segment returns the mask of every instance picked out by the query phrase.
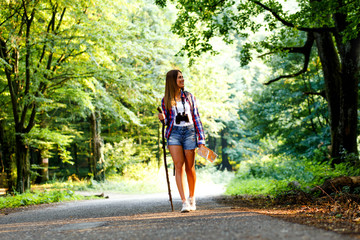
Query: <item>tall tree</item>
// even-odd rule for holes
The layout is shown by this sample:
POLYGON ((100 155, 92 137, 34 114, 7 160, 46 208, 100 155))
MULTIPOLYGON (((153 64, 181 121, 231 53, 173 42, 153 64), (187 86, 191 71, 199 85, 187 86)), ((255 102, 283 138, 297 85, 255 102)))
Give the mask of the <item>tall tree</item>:
MULTIPOLYGON (((192 0, 184 0, 177 3, 179 9, 178 18, 173 27, 174 32, 185 38, 186 42, 183 49, 188 51, 189 55, 196 56, 205 51, 212 51, 213 49, 209 41, 213 36, 221 36, 227 42, 232 42, 234 34, 245 38, 249 36, 249 31, 256 32, 263 28, 271 33, 263 40, 252 40, 243 45, 241 58, 245 64, 251 61, 253 53, 250 49, 255 49, 265 57, 269 54, 277 53, 286 56, 297 54, 303 57, 303 67, 295 72, 285 72, 269 80, 264 84, 269 84, 287 78, 293 78, 307 72, 310 56, 314 45, 320 58, 324 79, 324 90, 327 101, 330 119, 331 139, 331 156, 336 164, 347 160, 352 155, 358 156, 356 139, 358 135, 357 126, 358 116, 357 112, 358 106, 358 84, 360 73, 360 20, 357 16, 360 9, 359 1, 332 0, 314 1, 288 1, 281 3, 271 0, 262 1, 254 0, 243 0, 237 1, 223 0, 219 1, 215 0, 200 2, 192 0), (294 36, 292 41, 283 41, 284 37, 294 36), (302 42, 301 33, 306 34, 306 41, 302 42)), ((167 0, 156 0, 157 4, 164 6, 167 0)))
POLYGON ((72 61, 86 52, 88 47, 86 33, 80 31, 80 26, 87 21, 86 10, 88 6, 86 2, 78 1, 70 6, 67 1, 5 1, 1 0, 2 7, 0 16, 2 33, 0 40, 1 76, 7 79, 7 89, 10 98, 15 136, 15 145, 17 173, 16 190, 21 193, 30 187, 30 167, 28 155, 28 148, 25 137, 34 127, 37 122, 37 117, 42 105, 52 102, 57 89, 61 87, 65 82, 70 80, 93 75, 92 69, 78 73, 77 68, 87 59, 78 62, 72 61))

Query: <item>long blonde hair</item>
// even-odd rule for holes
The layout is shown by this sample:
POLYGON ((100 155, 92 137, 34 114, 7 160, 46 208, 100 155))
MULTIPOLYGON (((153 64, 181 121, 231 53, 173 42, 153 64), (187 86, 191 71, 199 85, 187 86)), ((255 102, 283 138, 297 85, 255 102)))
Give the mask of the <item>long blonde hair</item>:
POLYGON ((171 110, 172 106, 175 106, 176 104, 175 97, 178 90, 177 79, 179 73, 183 73, 179 70, 175 70, 170 70, 166 75, 165 95, 164 98, 165 107, 167 110, 171 110))

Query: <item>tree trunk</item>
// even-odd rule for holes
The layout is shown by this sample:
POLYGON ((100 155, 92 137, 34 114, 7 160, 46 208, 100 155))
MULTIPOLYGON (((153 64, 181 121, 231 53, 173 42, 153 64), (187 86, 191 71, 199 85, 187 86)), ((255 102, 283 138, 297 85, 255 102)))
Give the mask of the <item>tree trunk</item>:
POLYGON ((26 190, 30 189, 30 166, 28 154, 28 147, 24 144, 24 140, 20 134, 16 134, 16 152, 17 178, 16 191, 20 193, 24 193, 26 190))
MULTIPOLYGON (((30 166, 35 165, 39 167, 41 167, 41 158, 40 151, 38 149, 31 147, 29 147, 29 158, 30 166)), ((41 182, 41 169, 36 167, 33 171, 36 171, 37 175, 35 180, 35 184, 40 184, 41 182)))
POLYGON ((40 152, 40 165, 41 169, 40 170, 41 182, 43 183, 48 181, 49 179, 49 159, 45 157, 44 158, 40 152))
MULTIPOLYGON (((136 126, 136 129, 138 137, 138 144, 141 145, 142 145, 142 139, 141 128, 140 126, 136 126)), ((140 120, 141 115, 140 117, 140 113, 138 110, 137 115, 140 120)))
POLYGON ((2 166, 1 173, 4 173, 6 176, 6 185, 8 189, 8 192, 13 190, 13 184, 12 163, 11 152, 10 146, 12 145, 9 138, 5 137, 5 130, 4 125, 5 121, 4 120, 0 120, 0 155, 1 161, 0 161, 2 166))
POLYGON ((227 139, 225 137, 225 133, 223 129, 221 132, 221 137, 222 157, 222 161, 220 170, 225 170, 232 171, 232 167, 229 161, 228 155, 225 150, 228 146, 227 139))
POLYGON ((329 33, 314 33, 319 55, 323 69, 325 84, 325 90, 327 99, 330 118, 331 140, 331 156, 333 160, 333 164, 337 164, 349 160, 349 156, 352 156, 352 159, 357 159, 358 152, 357 149, 357 118, 358 96, 358 89, 359 69, 360 63, 359 59, 360 53, 360 37, 350 41, 345 45, 338 45, 336 49, 332 35, 329 33))
MULTIPOLYGON (((342 159, 350 160, 354 163, 357 162, 358 155, 357 144, 357 139, 358 131, 357 133, 358 112, 358 86, 360 74, 360 32, 350 40, 344 41, 344 37, 342 34, 349 26, 347 19, 348 16, 341 12, 335 14, 333 18, 337 32, 335 35, 336 42, 342 65, 341 73, 342 79, 340 87, 340 117, 339 130, 341 151, 345 154, 342 159)), ((339 159, 335 159, 335 164, 342 161, 339 159)))
POLYGON ((105 173, 103 168, 104 163, 103 152, 102 153, 103 145, 102 140, 100 134, 101 133, 100 128, 100 117, 96 117, 96 112, 92 112, 90 116, 91 136, 92 143, 91 162, 91 171, 93 175, 95 180, 101 181, 105 179, 105 173))
POLYGON ((340 71, 340 63, 337 52, 335 48, 334 43, 332 37, 329 33, 315 33, 314 35, 321 63, 324 76, 325 86, 325 91, 328 104, 328 108, 330 121, 331 141, 331 158, 339 158, 340 150, 339 134, 338 129, 340 117, 340 93, 339 91, 341 78, 340 71))
POLYGON ((208 142, 207 140, 208 145, 211 150, 216 151, 216 138, 211 136, 208 136, 208 142))
MULTIPOLYGON (((342 63, 342 79, 340 87, 341 94, 340 103, 340 115, 339 130, 341 150, 346 154, 344 159, 349 160, 353 163, 357 162, 358 153, 357 146, 357 139, 358 133, 357 129, 358 115, 358 90, 360 62, 360 36, 356 39, 354 39, 345 44, 340 50, 340 54, 342 63)), ((342 159, 336 159, 334 163, 340 163, 342 159)))
POLYGON ((73 156, 76 172, 76 174, 79 178, 79 161, 77 151, 78 153, 78 148, 76 143, 73 143, 73 156))

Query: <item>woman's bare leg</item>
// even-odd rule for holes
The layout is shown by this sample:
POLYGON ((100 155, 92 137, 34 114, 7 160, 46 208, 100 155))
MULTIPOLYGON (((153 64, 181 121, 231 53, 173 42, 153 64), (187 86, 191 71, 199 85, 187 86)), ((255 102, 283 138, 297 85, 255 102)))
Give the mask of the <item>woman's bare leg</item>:
POLYGON ((189 195, 190 197, 194 197, 195 188, 196 182, 195 161, 195 150, 185 150, 185 170, 186 172, 189 189, 189 195))
POLYGON ((185 192, 185 180, 184 173, 185 173, 184 169, 185 157, 183 147, 180 145, 170 145, 169 148, 170 153, 174 162, 175 170, 175 177, 178 190, 181 198, 184 203, 186 201, 185 192))

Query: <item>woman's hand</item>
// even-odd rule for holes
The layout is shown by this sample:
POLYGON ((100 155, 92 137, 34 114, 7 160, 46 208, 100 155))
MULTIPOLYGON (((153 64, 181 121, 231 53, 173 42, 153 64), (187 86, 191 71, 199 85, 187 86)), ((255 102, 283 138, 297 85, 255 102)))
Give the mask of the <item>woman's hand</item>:
POLYGON ((205 146, 204 144, 199 144, 199 146, 197 147, 201 148, 205 146))
POLYGON ((160 121, 163 121, 165 119, 165 115, 162 113, 158 113, 158 117, 160 121))

